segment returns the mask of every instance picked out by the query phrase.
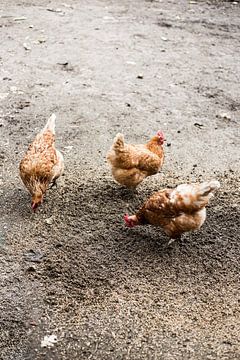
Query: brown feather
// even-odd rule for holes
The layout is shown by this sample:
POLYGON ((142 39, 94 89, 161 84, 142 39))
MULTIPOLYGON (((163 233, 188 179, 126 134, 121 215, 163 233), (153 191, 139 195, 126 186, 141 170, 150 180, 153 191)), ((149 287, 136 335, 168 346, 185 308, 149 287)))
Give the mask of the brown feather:
POLYGON ((123 138, 120 133, 115 139, 114 143, 112 147, 107 156, 107 159, 110 164, 112 168, 112 173, 115 180, 121 184, 129 188, 134 188, 138 185, 147 177, 155 174, 159 171, 163 164, 164 158, 164 153, 163 146, 159 142, 158 136, 153 137, 147 144, 136 144, 138 145, 126 144, 124 143, 123 138))
POLYGON ((148 199, 145 202, 135 215, 127 216, 127 222, 128 222, 134 225, 140 225, 149 224, 162 227, 166 234, 173 238, 180 237, 182 233, 200 228, 204 222, 206 217, 206 211, 205 207, 213 195, 212 192, 219 188, 220 184, 216 181, 213 181, 200 184, 185 184, 181 185, 175 189, 165 189, 155 193, 148 199))
MULTIPOLYGON (((45 127, 44 130, 39 133, 31 144, 30 144, 26 153, 21 161, 19 166, 20 176, 25 186, 32 196, 32 203, 39 205, 43 201, 43 197, 51 182, 57 177, 54 170, 59 163, 59 161, 55 147, 55 136, 50 129, 45 127)), ((61 172, 59 171, 59 176, 61 172)))

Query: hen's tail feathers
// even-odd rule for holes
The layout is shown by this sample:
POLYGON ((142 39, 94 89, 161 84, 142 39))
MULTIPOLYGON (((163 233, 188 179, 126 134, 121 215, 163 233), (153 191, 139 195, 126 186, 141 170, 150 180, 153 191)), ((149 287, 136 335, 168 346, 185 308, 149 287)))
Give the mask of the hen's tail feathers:
POLYGON ((211 198, 213 197, 213 192, 220 187, 220 183, 216 180, 213 180, 208 182, 204 182, 200 184, 183 184, 178 186, 172 193, 170 197, 171 201, 178 209, 182 209, 186 210, 186 208, 194 210, 200 209, 206 206, 211 198))
POLYGON ((198 192, 199 196, 206 196, 210 194, 212 192, 220 188, 220 184, 219 181, 215 180, 212 180, 212 181, 201 183, 203 184, 199 184, 199 187, 198 192))
POLYGON ((118 133, 115 138, 113 144, 113 148, 115 152, 119 152, 123 151, 124 147, 124 138, 123 134, 119 133, 118 133))
POLYGON ((48 120, 45 126, 42 131, 43 132, 48 131, 46 130, 50 130, 54 135, 55 133, 55 127, 56 115, 53 113, 48 120))

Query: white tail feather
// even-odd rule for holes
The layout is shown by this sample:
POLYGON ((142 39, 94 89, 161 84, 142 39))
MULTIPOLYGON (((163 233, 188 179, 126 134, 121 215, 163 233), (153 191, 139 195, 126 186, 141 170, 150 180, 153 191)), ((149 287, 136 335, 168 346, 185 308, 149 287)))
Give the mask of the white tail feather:
POLYGON ((208 182, 204 182, 200 184, 182 184, 178 186, 177 187, 172 193, 170 197, 171 204, 172 203, 179 204, 180 207, 183 203, 185 207, 186 206, 194 205, 197 207, 201 208, 202 204, 204 204, 213 197, 213 192, 219 188, 220 184, 217 180, 213 180, 208 182))
POLYGON ((45 126, 42 131, 43 132, 48 131, 46 130, 50 130, 54 135, 55 133, 55 125, 56 115, 53 113, 48 120, 45 126))
POLYGON ((115 152, 122 151, 124 148, 124 138, 123 134, 119 133, 118 133, 114 139, 113 146, 113 148, 115 152))
POLYGON ((219 181, 215 180, 211 180, 213 181, 205 182, 199 185, 199 189, 198 191, 199 195, 203 196, 207 196, 210 192, 214 191, 220 188, 220 184, 219 181))

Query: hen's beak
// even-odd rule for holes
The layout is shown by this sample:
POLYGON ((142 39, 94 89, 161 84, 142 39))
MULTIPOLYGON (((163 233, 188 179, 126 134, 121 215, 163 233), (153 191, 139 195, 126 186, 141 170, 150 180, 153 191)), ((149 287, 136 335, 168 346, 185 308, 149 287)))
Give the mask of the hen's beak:
POLYGON ((131 228, 135 226, 136 225, 132 219, 130 218, 128 214, 126 214, 124 215, 124 219, 126 226, 127 226, 131 228))
POLYGON ((36 210, 38 206, 38 204, 34 203, 33 204, 32 202, 31 207, 34 213, 35 211, 36 213, 36 210))

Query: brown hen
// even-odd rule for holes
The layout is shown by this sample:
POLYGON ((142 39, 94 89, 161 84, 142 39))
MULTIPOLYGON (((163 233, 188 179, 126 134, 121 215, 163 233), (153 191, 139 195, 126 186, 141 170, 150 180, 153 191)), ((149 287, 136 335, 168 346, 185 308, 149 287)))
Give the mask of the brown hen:
POLYGON ((162 167, 164 159, 164 149, 163 151, 164 135, 160 130, 150 141, 145 144, 139 144, 135 145, 129 144, 125 144, 123 135, 119 133, 115 138, 112 147, 107 155, 107 159, 111 167, 113 178, 119 183, 129 188, 135 188, 147 177, 156 174, 162 167))
POLYGON ((175 189, 165 189, 155 193, 147 200, 136 214, 131 216, 125 215, 124 218, 125 222, 128 227, 132 227, 139 225, 149 224, 162 227, 165 233, 172 238, 178 238, 185 232, 186 232, 198 229, 202 226, 206 218, 206 206, 213 195, 213 192, 220 187, 220 183, 215 180, 198 184, 184 184, 180 185, 175 189))
POLYGON ((21 161, 19 167, 21 179, 32 197, 32 202, 31 206, 34 212, 43 201, 43 197, 49 187, 50 184, 55 184, 57 178, 62 174, 64 167, 63 156, 55 147, 55 123, 56 115, 52 114, 45 126, 30 145, 25 155, 21 161))

